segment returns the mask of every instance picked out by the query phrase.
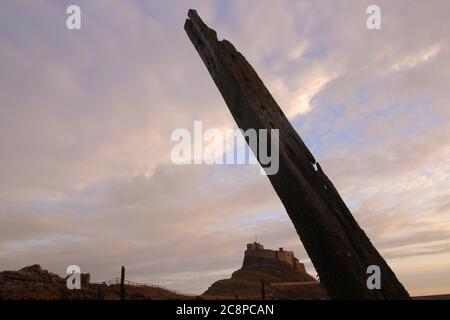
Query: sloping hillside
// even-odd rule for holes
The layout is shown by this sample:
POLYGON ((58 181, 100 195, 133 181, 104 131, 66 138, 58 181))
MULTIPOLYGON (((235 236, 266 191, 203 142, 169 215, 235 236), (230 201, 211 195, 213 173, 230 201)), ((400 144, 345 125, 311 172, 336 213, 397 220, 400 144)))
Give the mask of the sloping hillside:
POLYGON ((234 272, 230 279, 220 280, 212 284, 202 296, 206 299, 261 299, 263 294, 261 289, 264 283, 264 291, 266 299, 325 299, 327 296, 325 291, 314 278, 305 272, 293 268, 289 265, 283 262, 271 259, 265 259, 263 258, 250 260, 244 258, 244 263, 242 268, 234 272), (281 283, 290 283, 290 287, 282 286, 277 286, 281 283))
MULTIPOLYGON (((0 272, 0 300, 4 299, 25 300, 96 300, 100 299, 113 300, 120 300, 120 289, 119 285, 112 285, 108 286, 100 284, 91 284, 83 286, 81 290, 68 290, 65 279, 56 274, 51 273, 41 268, 40 265, 33 265, 21 269, 17 271, 8 271, 0 272)), ((193 299, 193 297, 183 296, 161 288, 145 286, 132 286, 126 285, 126 299, 135 300, 164 300, 187 299, 193 299)))

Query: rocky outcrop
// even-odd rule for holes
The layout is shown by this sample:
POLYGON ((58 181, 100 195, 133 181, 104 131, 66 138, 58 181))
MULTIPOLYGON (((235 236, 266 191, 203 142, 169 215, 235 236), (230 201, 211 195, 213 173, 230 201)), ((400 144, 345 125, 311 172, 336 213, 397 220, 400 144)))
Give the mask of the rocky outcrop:
POLYGON ((262 299, 261 286, 264 285, 264 294, 267 299, 326 299, 327 295, 325 291, 315 279, 305 272, 269 254, 265 254, 265 252, 278 252, 274 250, 259 249, 259 254, 254 254, 253 250, 247 250, 244 255, 244 260, 242 268, 234 272, 230 279, 226 279, 220 280, 212 284, 202 296, 206 299, 262 299))
MULTIPOLYGON (((42 269, 40 265, 37 264, 25 267, 17 271, 8 271, 0 272, 0 299, 41 300, 89 299, 97 297, 95 293, 88 290, 69 290, 66 285, 66 280, 58 275, 42 269)), ((82 274, 81 279, 85 284, 83 288, 87 286, 85 281, 89 281, 89 274, 82 274)))
MULTIPOLYGON (((40 265, 35 264, 31 266, 25 267, 17 271, 6 271, 0 272, 0 300, 96 300, 100 299, 113 300, 119 300, 121 291, 119 285, 89 284, 89 274, 81 274, 82 289, 76 290, 68 290, 65 279, 56 274, 51 273, 46 270, 42 269, 40 265)), ((129 300, 148 300, 153 299, 157 300, 178 299, 194 299, 192 297, 183 296, 158 287, 140 286, 126 286, 126 298, 129 300)))
MULTIPOLYGON (((184 28, 223 97, 239 128, 245 131, 249 129, 279 130, 279 172, 268 177, 283 204, 330 297, 338 299, 408 299, 409 295, 390 268, 353 217, 340 195, 321 167, 290 123, 257 74, 241 53, 227 40, 218 41, 216 32, 205 25, 195 10, 190 10, 184 28), (369 290, 366 285, 367 277, 367 268, 371 265, 378 265, 381 271, 381 290, 369 290)), ((253 151, 261 163, 257 153, 253 151)))

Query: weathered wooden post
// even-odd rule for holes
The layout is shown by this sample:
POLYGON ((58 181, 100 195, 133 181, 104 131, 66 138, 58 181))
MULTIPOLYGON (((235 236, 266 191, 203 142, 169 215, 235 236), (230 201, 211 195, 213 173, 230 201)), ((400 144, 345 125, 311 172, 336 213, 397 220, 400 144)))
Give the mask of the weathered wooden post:
POLYGON ((120 298, 121 300, 125 300, 125 294, 126 296, 125 289, 125 269, 123 265, 121 268, 120 291, 120 298))
POLYGON ((261 296, 262 300, 266 300, 265 289, 264 283, 264 279, 261 279, 261 296))
POLYGON ((105 296, 103 288, 99 286, 97 292, 97 296, 98 300, 105 300, 105 296))
MULTIPOLYGON (((222 95, 239 128, 244 130, 253 129, 279 129, 279 172, 268 177, 283 204, 330 297, 334 299, 409 299, 409 295, 354 218, 335 188, 282 111, 252 67, 228 40, 218 41, 216 32, 205 25, 195 10, 190 10, 184 28, 222 95), (378 265, 381 271, 381 289, 369 290, 366 283, 368 277, 367 268, 371 265, 378 265)), ((253 150, 259 161, 257 153, 253 150)))

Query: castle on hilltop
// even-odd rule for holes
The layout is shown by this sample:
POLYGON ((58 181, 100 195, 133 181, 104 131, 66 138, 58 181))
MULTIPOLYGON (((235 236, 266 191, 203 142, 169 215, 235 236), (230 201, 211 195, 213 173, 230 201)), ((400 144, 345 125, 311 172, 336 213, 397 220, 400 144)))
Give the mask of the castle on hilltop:
POLYGON ((293 251, 287 251, 280 247, 279 250, 275 250, 265 249, 263 245, 257 242, 252 242, 254 243, 247 244, 247 249, 245 252, 243 266, 248 266, 252 264, 259 263, 259 264, 267 262, 279 262, 284 263, 288 265, 295 270, 301 272, 306 273, 305 267, 303 263, 300 263, 298 259, 294 255, 293 251))

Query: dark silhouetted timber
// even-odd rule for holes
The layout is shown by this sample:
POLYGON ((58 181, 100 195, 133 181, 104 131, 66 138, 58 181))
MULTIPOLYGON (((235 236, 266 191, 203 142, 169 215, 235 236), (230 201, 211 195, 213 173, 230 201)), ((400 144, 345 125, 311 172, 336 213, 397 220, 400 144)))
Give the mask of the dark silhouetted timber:
POLYGON ((125 288, 125 268, 123 265, 121 268, 120 291, 120 298, 121 300, 125 300, 126 295, 125 288))
POLYGON ((321 282, 332 299, 409 299, 409 295, 385 261, 359 226, 332 183, 324 173, 312 154, 294 129, 253 68, 228 40, 218 41, 216 32, 205 25, 195 10, 190 10, 184 28, 222 95, 239 128, 244 130, 253 129, 279 129, 280 140, 279 151, 280 156, 278 173, 268 177, 291 219, 300 238, 320 277, 321 282), (368 265, 379 265, 381 272, 381 290, 368 290, 366 283, 369 276, 366 272, 368 265))

